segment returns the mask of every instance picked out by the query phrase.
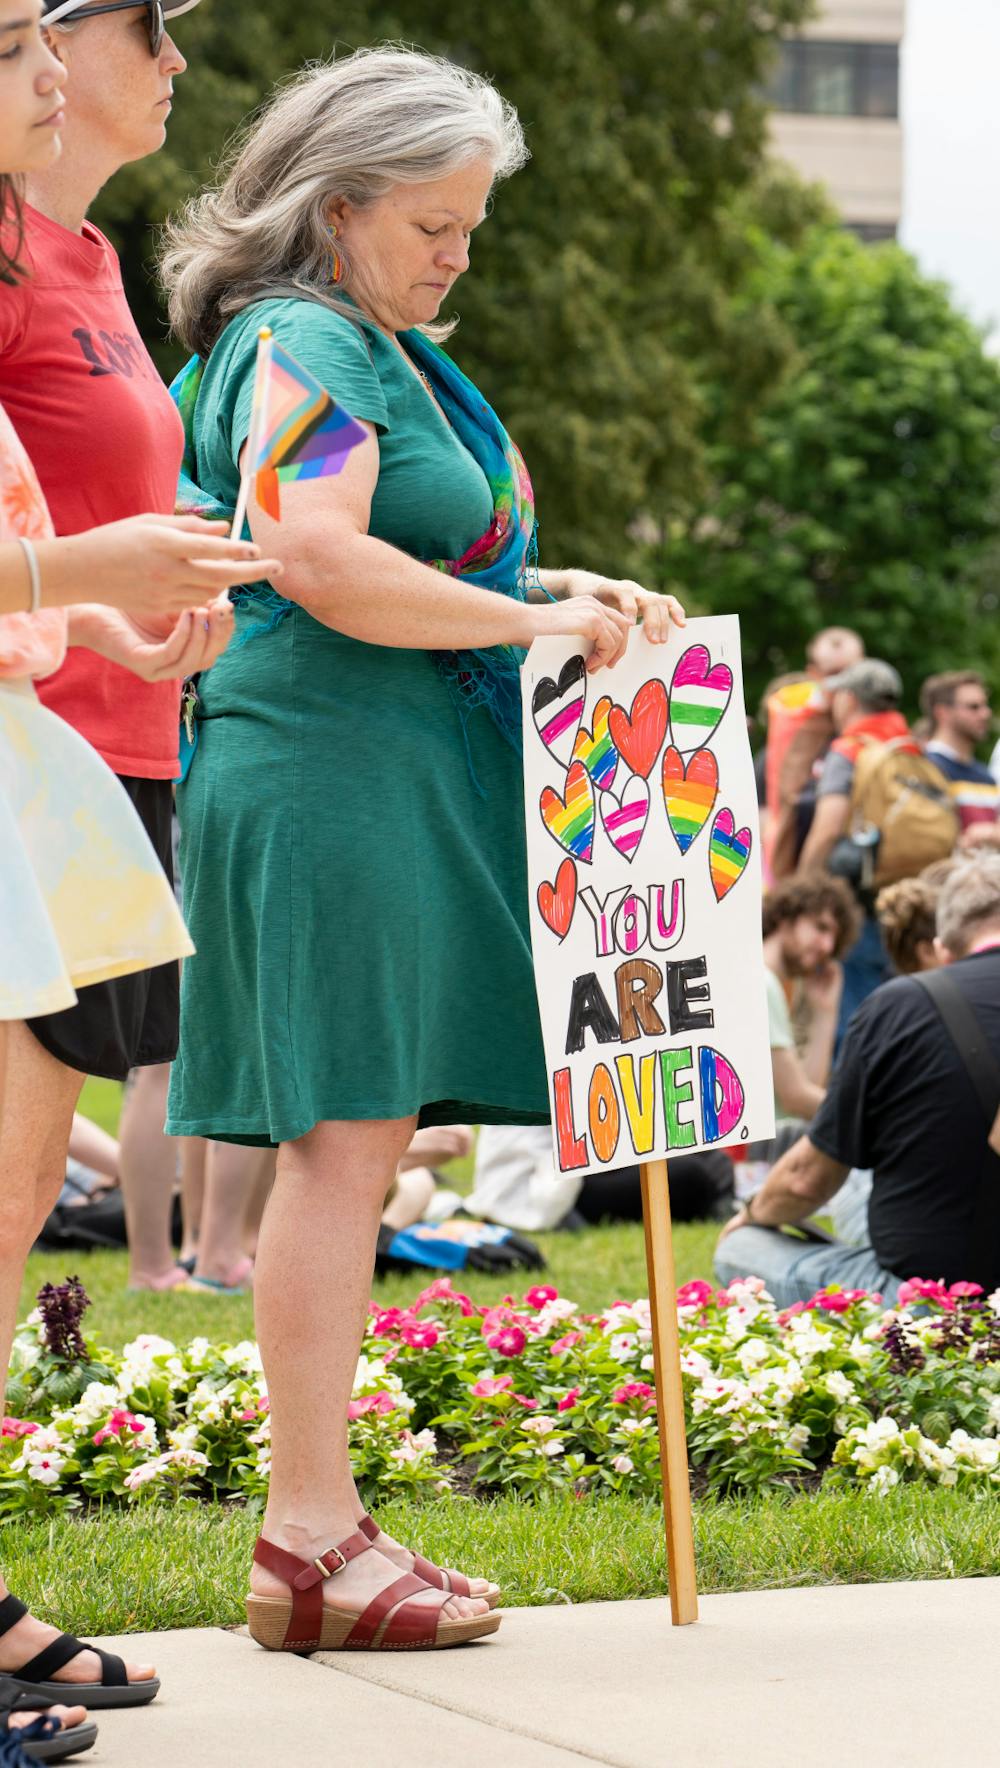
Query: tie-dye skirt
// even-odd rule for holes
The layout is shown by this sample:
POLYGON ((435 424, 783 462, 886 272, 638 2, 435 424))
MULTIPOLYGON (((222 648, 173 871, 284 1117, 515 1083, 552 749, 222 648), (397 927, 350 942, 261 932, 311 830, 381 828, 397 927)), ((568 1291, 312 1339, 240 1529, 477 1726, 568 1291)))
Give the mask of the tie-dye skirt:
POLYGON ((125 793, 101 758, 69 725, 40 705, 28 680, 0 680, 0 1020, 20 1020, 72 1007, 78 988, 190 955, 194 950, 166 877, 125 793))

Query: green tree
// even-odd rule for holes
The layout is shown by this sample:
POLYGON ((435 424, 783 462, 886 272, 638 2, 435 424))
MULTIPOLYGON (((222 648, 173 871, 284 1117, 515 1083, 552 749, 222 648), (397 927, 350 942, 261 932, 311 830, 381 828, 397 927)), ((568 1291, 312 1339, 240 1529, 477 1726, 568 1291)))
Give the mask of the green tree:
MULTIPOLYGON (((536 482, 543 560, 648 574, 665 514, 688 507, 703 479, 703 386, 714 373, 727 378, 734 404, 749 413, 779 374, 789 345, 783 327, 747 314, 737 299, 747 259, 745 227, 734 222, 734 205, 760 174, 767 116, 758 95, 780 35, 808 13, 812 0, 526 0, 490 9, 473 0, 314 0, 307 10, 292 0, 248 8, 244 0, 210 0, 177 23, 177 38, 191 65, 179 86, 167 149, 112 181, 95 214, 122 250, 130 298, 165 370, 175 366, 150 270, 154 226, 211 176, 226 137, 279 78, 311 57, 390 38, 419 44, 488 73, 521 113, 533 158, 526 170, 497 193, 495 217, 476 235, 473 270, 456 291, 462 324, 453 346, 458 359, 496 403, 524 450, 536 482)), ((786 182, 769 212, 782 237, 793 237, 815 202, 786 182)))
POLYGON ((745 315, 784 327, 795 348, 751 422, 723 376, 707 390, 704 434, 711 472, 710 490, 671 531, 663 553, 670 576, 707 610, 740 613, 745 629, 745 666, 751 692, 784 669, 801 667, 805 641, 821 625, 844 622, 859 629, 872 653, 891 659, 902 671, 912 704, 922 677, 938 667, 970 665, 996 669, 1000 653, 995 614, 1000 452, 1000 365, 985 353, 980 332, 954 309, 943 286, 922 276, 911 258, 898 246, 867 248, 841 230, 819 225, 795 248, 759 239, 759 264, 746 285, 745 315))

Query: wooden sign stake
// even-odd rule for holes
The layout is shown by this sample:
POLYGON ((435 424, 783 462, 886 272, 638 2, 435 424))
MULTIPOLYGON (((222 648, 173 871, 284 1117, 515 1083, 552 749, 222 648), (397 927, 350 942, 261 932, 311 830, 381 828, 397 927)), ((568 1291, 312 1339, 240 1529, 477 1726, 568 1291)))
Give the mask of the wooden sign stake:
POLYGON ((676 1296, 676 1287, 667 1161, 655 1160, 640 1164, 642 1197, 658 1417, 660 1455, 672 1625, 679 1626, 698 1621, 698 1603, 676 1296))

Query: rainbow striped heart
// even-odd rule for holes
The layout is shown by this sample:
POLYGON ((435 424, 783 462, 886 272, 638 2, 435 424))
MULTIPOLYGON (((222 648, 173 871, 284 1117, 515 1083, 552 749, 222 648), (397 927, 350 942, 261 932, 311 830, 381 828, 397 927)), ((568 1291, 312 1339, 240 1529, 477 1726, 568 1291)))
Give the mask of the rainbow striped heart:
POLYGON ((599 806, 602 823, 610 840, 618 852, 631 863, 641 841, 649 814, 650 794, 647 781, 640 776, 634 774, 617 793, 609 789, 601 795, 599 806))
POLYGON ((586 768, 598 791, 610 790, 613 784, 618 765, 619 756, 610 735, 609 726, 609 716, 613 703, 610 697, 602 697, 595 706, 591 731, 581 725, 577 736, 572 759, 581 761, 586 768))
POLYGON ((726 711, 733 690, 733 674, 729 666, 721 663, 711 666, 708 648, 702 645, 688 647, 679 659, 673 674, 669 696, 671 741, 682 754, 687 754, 707 743, 726 711))
POLYGON ((664 752, 662 767, 662 789, 669 826, 681 853, 685 854, 699 834, 710 816, 718 794, 719 782, 718 764, 712 751, 702 748, 692 755, 686 765, 678 749, 670 744, 664 752))
POLYGON ((734 815, 727 807, 718 812, 712 825, 710 840, 710 873, 716 899, 720 902, 741 877, 748 863, 752 842, 751 832, 748 826, 736 831, 734 815))
POLYGON ((544 826, 563 849, 584 863, 592 863, 595 823, 595 801, 593 784, 584 765, 578 761, 571 764, 568 771, 564 799, 551 787, 544 788, 540 796, 540 810, 544 826))
POLYGON ((543 677, 535 685, 532 697, 532 716, 539 735, 546 748, 564 768, 571 760, 584 709, 586 692, 584 659, 579 655, 568 659, 560 671, 558 678, 543 677))

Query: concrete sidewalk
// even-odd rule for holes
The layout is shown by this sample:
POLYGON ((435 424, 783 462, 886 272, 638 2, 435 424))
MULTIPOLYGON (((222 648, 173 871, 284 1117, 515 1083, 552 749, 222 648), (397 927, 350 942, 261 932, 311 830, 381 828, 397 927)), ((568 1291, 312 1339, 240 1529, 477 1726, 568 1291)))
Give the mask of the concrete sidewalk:
POLYGON ((497 1639, 442 1653, 317 1654, 310 1660, 263 1652, 243 1635, 208 1629, 101 1642, 159 1665, 164 1690, 151 1708, 101 1714, 98 1747, 82 1760, 96 1768, 160 1768, 230 1762, 250 1768, 473 1768, 565 1768, 591 1761, 621 1768, 659 1768, 687 1760, 705 1768, 786 1768, 817 1755, 855 1751, 861 1768, 906 1761, 908 1768, 936 1768, 942 1757, 992 1760, 996 1731, 995 1638, 1000 1612, 1000 1579, 770 1591, 703 1598, 698 1626, 673 1630, 662 1600, 510 1611, 497 1639))

